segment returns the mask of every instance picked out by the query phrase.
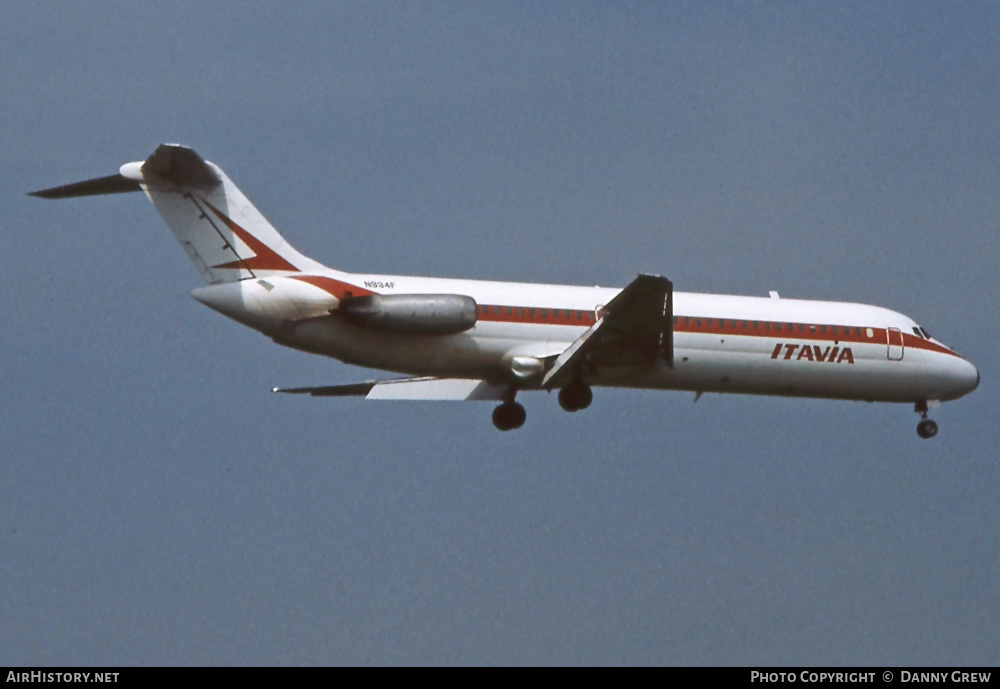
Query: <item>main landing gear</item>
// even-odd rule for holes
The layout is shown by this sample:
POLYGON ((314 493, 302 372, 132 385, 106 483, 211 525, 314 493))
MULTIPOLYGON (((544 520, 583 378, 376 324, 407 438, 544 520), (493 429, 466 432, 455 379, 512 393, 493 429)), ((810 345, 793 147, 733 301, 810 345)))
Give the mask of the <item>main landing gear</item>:
POLYGON ((526 417, 526 412, 523 406, 514 400, 516 393, 516 388, 512 385, 505 394, 503 403, 496 407, 493 412, 492 417, 493 424, 498 430, 507 431, 519 428, 525 423, 526 417))
POLYGON ((916 403, 915 407, 915 411, 921 415, 921 421, 917 427, 917 433, 920 438, 924 439, 928 439, 937 435, 938 431, 938 425, 932 420, 928 418, 928 406, 926 401, 921 401, 916 403))
POLYGON ((593 394, 591 389, 588 385, 579 382, 575 382, 564 388, 560 389, 558 396, 558 401, 563 410, 570 412, 575 412, 587 408, 591 403, 593 399, 593 394))
MULTIPOLYGON (((516 387, 512 385, 508 389, 504 396, 502 403, 494 409, 492 416, 493 424, 498 430, 507 431, 519 428, 525 423, 526 415, 524 407, 515 401, 516 387)), ((569 412, 574 412, 587 408, 593 400, 593 394, 590 386, 579 382, 575 382, 564 388, 560 389, 558 396, 558 402, 563 409, 569 412)))

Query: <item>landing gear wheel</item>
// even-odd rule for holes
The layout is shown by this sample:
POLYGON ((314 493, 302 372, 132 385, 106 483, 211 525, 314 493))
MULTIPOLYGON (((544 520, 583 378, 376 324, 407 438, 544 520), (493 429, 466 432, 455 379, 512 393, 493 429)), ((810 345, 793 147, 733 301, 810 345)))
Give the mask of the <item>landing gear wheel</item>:
POLYGON ((573 412, 587 408, 591 403, 593 399, 593 394, 591 388, 585 384, 576 382, 564 388, 560 389, 558 396, 558 401, 563 410, 569 412, 573 412))
POLYGON ((917 427, 917 434, 922 439, 928 439, 936 436, 938 429, 937 424, 932 420, 928 419, 929 406, 927 401, 922 400, 915 403, 914 410, 920 414, 922 420, 917 427))
POLYGON ((938 431, 938 425, 932 420, 928 419, 924 419, 917 425, 917 433, 920 438, 927 439, 934 437, 938 431))
POLYGON ((523 406, 518 403, 512 401, 503 403, 495 408, 492 415, 493 423, 498 430, 507 431, 519 428, 525 423, 526 417, 526 412, 523 406))

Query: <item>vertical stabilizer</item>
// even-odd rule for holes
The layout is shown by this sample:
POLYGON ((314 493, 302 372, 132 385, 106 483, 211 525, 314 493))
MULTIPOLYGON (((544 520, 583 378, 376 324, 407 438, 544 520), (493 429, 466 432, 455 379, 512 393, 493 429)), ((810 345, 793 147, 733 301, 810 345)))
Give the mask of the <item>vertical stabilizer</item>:
POLYGON ((125 165, 121 170, 122 176, 140 182, 155 207, 208 283, 229 282, 248 278, 315 270, 324 267, 296 251, 277 231, 218 167, 204 160, 192 149, 164 143, 144 162, 125 165))
POLYGON ((144 191, 204 278, 210 284, 238 281, 243 279, 326 270, 325 266, 301 254, 289 244, 218 167, 202 158, 192 149, 174 144, 161 144, 147 160, 122 165, 119 174, 34 192, 34 196, 53 199, 137 191, 144 191))

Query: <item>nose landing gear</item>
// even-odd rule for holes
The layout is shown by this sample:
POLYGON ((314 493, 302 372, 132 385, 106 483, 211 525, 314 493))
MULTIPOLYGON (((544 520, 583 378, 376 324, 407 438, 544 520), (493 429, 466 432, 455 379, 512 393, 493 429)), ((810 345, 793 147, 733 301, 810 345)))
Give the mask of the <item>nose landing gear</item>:
POLYGON ((938 431, 938 425, 933 420, 925 419, 918 424, 917 429, 918 436, 923 439, 928 439, 934 437, 938 431))
POLYGON ((928 439, 937 435, 938 431, 938 425, 932 420, 928 418, 928 406, 926 401, 921 401, 916 403, 915 407, 915 411, 921 415, 921 420, 917 427, 917 434, 922 439, 928 439))

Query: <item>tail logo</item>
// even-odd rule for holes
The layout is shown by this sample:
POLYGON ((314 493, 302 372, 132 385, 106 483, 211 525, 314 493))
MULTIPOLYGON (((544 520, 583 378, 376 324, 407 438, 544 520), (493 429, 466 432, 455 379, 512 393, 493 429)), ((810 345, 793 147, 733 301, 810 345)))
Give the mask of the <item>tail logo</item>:
POLYGON ((265 270, 299 272, 298 268, 287 261, 258 239, 204 199, 200 198, 201 202, 217 216, 219 220, 253 252, 255 256, 240 258, 233 246, 228 247, 237 255, 237 260, 213 266, 212 269, 228 269, 265 270))

